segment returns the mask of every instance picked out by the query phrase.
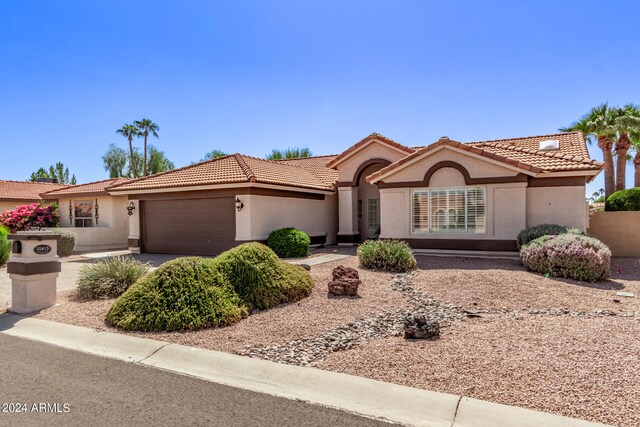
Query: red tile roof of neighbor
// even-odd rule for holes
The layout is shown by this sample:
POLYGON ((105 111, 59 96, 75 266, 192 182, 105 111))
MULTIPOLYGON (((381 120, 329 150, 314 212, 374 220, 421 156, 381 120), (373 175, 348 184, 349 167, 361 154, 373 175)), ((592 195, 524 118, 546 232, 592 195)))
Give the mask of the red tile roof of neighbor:
POLYGON ((48 191, 67 187, 68 185, 52 183, 30 182, 22 181, 0 180, 0 200, 30 200, 37 201, 41 199, 40 194, 48 191))
POLYGON ((291 159, 279 161, 272 161, 239 154, 229 155, 146 177, 136 179, 126 183, 112 186, 107 190, 113 193, 121 191, 155 189, 222 184, 243 183, 259 183, 318 190, 333 190, 333 185, 336 180, 332 172, 321 170, 320 165, 332 156, 305 159, 291 159))
POLYGON ((597 171, 602 169, 602 163, 590 158, 586 145, 586 141, 583 134, 579 132, 571 132, 509 139, 461 143, 444 137, 434 143, 424 147, 415 147, 415 152, 369 176, 368 180, 372 181, 425 153, 441 146, 446 145, 454 147, 517 167, 524 170, 536 173, 543 172, 578 171, 597 171), (539 149, 541 141, 556 139, 559 143, 559 149, 555 150, 543 151, 539 149))
POLYGON ((90 195, 108 194, 105 189, 108 187, 125 183, 132 180, 129 178, 114 178, 72 186, 68 186, 60 189, 56 189, 42 193, 42 197, 45 199, 53 199, 61 196, 84 195, 90 195))

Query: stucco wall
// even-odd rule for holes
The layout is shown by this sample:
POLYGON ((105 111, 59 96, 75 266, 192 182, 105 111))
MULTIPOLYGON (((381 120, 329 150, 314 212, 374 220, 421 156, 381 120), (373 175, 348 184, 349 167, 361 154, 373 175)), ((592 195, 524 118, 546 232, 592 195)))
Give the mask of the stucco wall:
POLYGON ((559 224, 579 228, 585 231, 588 227, 588 212, 587 203, 585 199, 585 185, 580 186, 554 187, 531 187, 527 188, 527 217, 526 226, 529 227, 546 223, 559 224))
POLYGON ((288 197, 280 197, 243 194, 238 195, 244 205, 243 209, 236 213, 236 240, 240 241, 253 240, 265 240, 272 230, 285 227, 296 227, 311 236, 327 235, 326 244, 335 244, 338 225, 338 214, 337 195, 326 196, 324 200, 307 199, 288 197))
POLYGON ((636 211, 634 212, 594 212, 591 217, 588 232, 609 246, 613 256, 624 257, 640 257, 640 212, 636 211))
POLYGON ((22 201, 16 200, 14 201, 0 201, 0 212, 17 209, 15 208, 17 207, 33 203, 36 201, 22 201))
POLYGON ((384 178, 383 181, 387 183, 422 181, 427 171, 434 165, 443 161, 452 161, 461 165, 466 168, 472 178, 500 177, 513 176, 518 175, 518 171, 493 163, 485 159, 480 159, 465 152, 461 152, 449 147, 444 147, 436 151, 427 154, 429 156, 418 159, 412 164, 394 174, 384 178))
POLYGON ((129 233, 129 220, 126 208, 128 204, 127 196, 109 196, 87 197, 78 196, 72 199, 68 198, 63 198, 59 199, 60 217, 61 227, 66 228, 74 232, 79 236, 76 245, 76 251, 87 251, 107 249, 118 249, 127 247, 127 240, 129 233), (69 220, 69 202, 75 200, 91 200, 95 202, 96 198, 99 206, 99 219, 98 224, 93 227, 81 228, 73 227, 69 220))
POLYGON ((338 174, 338 181, 343 182, 353 181, 355 173, 362 164, 371 159, 384 159, 392 163, 406 156, 406 153, 374 141, 367 146, 356 153, 337 166, 338 174))
POLYGON ((526 183, 507 183, 505 184, 492 184, 486 185, 486 233, 473 234, 455 233, 412 233, 411 215, 411 188, 389 188, 380 190, 381 204, 381 238, 431 239, 468 239, 511 240, 516 238, 518 233, 525 227, 526 215, 526 183))

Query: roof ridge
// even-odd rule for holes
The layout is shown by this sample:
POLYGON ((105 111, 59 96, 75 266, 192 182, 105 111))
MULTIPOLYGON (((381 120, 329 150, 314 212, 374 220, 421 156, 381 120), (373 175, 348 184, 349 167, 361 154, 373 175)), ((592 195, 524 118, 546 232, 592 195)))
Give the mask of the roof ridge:
MULTIPOLYGON (((236 153, 233 155, 238 164, 247 177, 250 183, 251 182, 256 182, 256 177, 252 170, 251 169, 247 164, 244 159, 242 154, 236 153)), ((246 156, 249 157, 251 156, 246 156)))
MULTIPOLYGON (((136 178, 132 178, 126 184, 143 181, 150 178, 160 176, 177 171, 184 170, 207 163, 211 163, 217 161, 227 158, 232 157, 234 154, 228 154, 226 155, 194 163, 181 167, 172 169, 154 174, 136 178)), ((124 183, 113 186, 108 187, 104 188, 107 190, 125 185, 124 183)))
POLYGON ((67 186, 71 186, 71 184, 56 183, 48 182, 26 181, 28 180, 22 181, 5 179, 1 179, 0 182, 18 183, 21 184, 48 185, 67 186))
POLYGON ((577 156, 573 156, 570 154, 564 153, 560 151, 556 152, 540 150, 536 150, 524 147, 507 144, 503 144, 496 141, 492 141, 484 143, 481 145, 494 146, 512 151, 524 152, 530 154, 547 157, 553 157, 566 160, 587 164, 591 164, 595 165, 599 163, 597 160, 589 158, 577 156))
MULTIPOLYGON (((96 184, 108 181, 114 182, 120 180, 125 180, 130 181, 134 178, 122 177, 117 177, 115 178, 111 178, 100 180, 84 183, 83 184, 69 185, 63 188, 54 189, 40 193, 41 195, 54 193, 61 190, 65 190, 75 188, 96 184)), ((104 188, 108 188, 111 186, 107 186, 104 188)))
POLYGON ((499 139, 487 140, 473 141, 465 142, 465 144, 479 144, 483 143, 503 141, 516 140, 531 139, 544 137, 548 137, 564 135, 577 134, 582 134, 582 132, 576 131, 571 132, 561 132, 550 134, 546 134, 536 135, 521 137, 516 137, 499 139))
POLYGON ((321 155, 313 156, 301 157, 291 158, 279 159, 275 159, 272 161, 280 162, 292 160, 298 160, 313 159, 317 158, 334 157, 338 156, 338 154, 330 154, 326 155, 321 155))

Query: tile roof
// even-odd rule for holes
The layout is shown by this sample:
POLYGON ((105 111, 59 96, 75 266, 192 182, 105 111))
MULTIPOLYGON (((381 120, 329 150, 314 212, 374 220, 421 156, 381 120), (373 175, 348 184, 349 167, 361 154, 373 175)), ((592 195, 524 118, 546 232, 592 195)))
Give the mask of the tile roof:
POLYGON ((545 172, 602 170, 602 163, 590 158, 586 145, 586 141, 583 134, 579 132, 572 132, 510 139, 461 143, 444 137, 425 147, 415 147, 415 152, 369 176, 368 180, 372 181, 379 177, 427 152, 435 149, 443 145, 451 146, 492 159, 497 160, 518 168, 536 173, 545 172), (550 139, 559 140, 559 149, 550 151, 539 151, 540 142, 550 139))
POLYGON ((375 139, 382 141, 409 154, 415 151, 413 149, 401 144, 386 137, 380 134, 374 132, 360 141, 355 144, 342 153, 338 155, 331 160, 327 163, 327 167, 334 167, 336 163, 344 158, 348 157, 351 153, 355 151, 370 141, 370 140, 375 139))
POLYGON ((40 194, 44 192, 67 187, 68 185, 51 183, 31 182, 22 181, 0 180, 0 200, 30 200, 37 201, 41 199, 40 194))
POLYGON ((90 194, 94 195, 101 194, 108 194, 105 189, 110 186, 119 185, 131 181, 131 178, 124 178, 114 178, 72 186, 68 186, 64 188, 48 191, 41 194, 43 198, 48 199, 55 198, 60 196, 81 195, 85 195, 90 194))
POLYGON ((232 154, 225 156, 142 178, 135 179, 123 184, 111 186, 108 190, 113 193, 120 191, 155 189, 208 185, 251 182, 320 190, 333 190, 333 183, 327 179, 328 174, 320 170, 316 164, 322 160, 315 160, 301 161, 294 159, 282 161, 272 161, 239 154, 232 154), (309 168, 301 167, 308 164, 309 168))
POLYGON ((338 156, 336 155, 326 155, 324 156, 315 156, 311 157, 277 160, 277 162, 299 167, 307 170, 317 177, 323 182, 331 186, 337 182, 338 178, 338 171, 327 167, 326 164, 338 156))

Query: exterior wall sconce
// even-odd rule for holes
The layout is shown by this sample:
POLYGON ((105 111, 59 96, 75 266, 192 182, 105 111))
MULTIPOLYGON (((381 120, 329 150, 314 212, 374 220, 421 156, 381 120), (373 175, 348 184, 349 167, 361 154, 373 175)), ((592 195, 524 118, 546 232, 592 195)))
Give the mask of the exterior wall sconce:
POLYGON ((127 211, 129 216, 132 216, 135 209, 135 205, 133 201, 131 201, 127 207, 127 211))
POLYGON ((73 209, 72 202, 70 199, 69 204, 69 209, 68 207, 69 213, 69 221, 71 226, 73 226, 73 209))
POLYGON ((235 206, 238 212, 242 210, 244 206, 244 205, 240 199, 238 198, 240 197, 236 197, 235 204, 235 206))
POLYGON ((99 207, 98 202, 96 197, 94 205, 94 209, 95 215, 96 225, 98 225, 99 219, 99 207))

